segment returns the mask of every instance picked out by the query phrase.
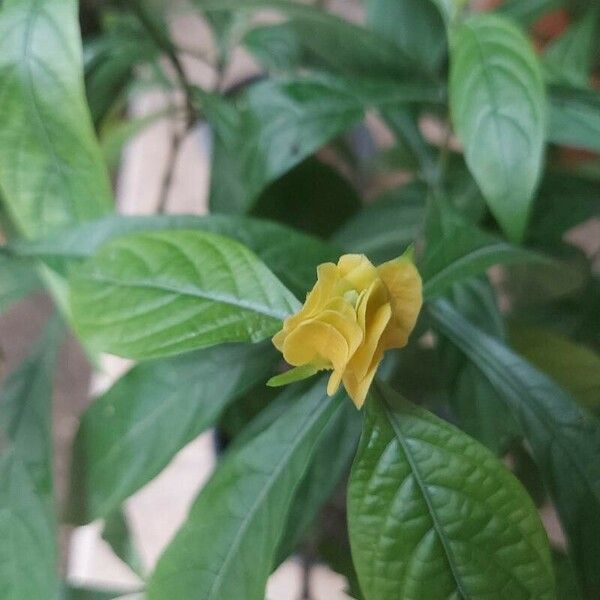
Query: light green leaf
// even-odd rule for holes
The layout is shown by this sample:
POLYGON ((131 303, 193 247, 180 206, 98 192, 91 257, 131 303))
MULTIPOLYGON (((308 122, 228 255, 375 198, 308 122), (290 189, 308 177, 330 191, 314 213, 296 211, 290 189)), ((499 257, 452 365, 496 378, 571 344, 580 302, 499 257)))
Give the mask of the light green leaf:
POLYGON ((554 86, 550 89, 549 106, 548 140, 555 143, 591 150, 600 153, 600 90, 587 90, 564 87, 554 86))
POLYGON ((74 0, 5 0, 0 11, 0 88, 2 99, 0 114, 0 186, 11 217, 25 236, 34 237, 88 219, 100 217, 111 209, 111 194, 109 182, 98 144, 95 138, 84 94, 80 37, 77 15, 78 3, 74 0))
POLYGON ((437 7, 445 21, 447 26, 453 25, 467 0, 431 0, 432 3, 437 6, 437 7))
POLYGON ((546 49, 542 58, 542 65, 546 74, 546 78, 553 83, 570 85, 576 87, 585 87, 589 85, 594 46, 597 36, 599 11, 596 7, 589 10, 581 19, 574 23, 557 39, 552 42, 546 49))
POLYGON ((311 365, 303 365, 305 366, 295 367, 283 373, 272 377, 268 380, 266 385, 270 387, 280 387, 306 379, 316 374, 319 370, 318 368, 311 365))
POLYGON ((53 597, 58 587, 56 529, 53 491, 51 435, 51 417, 52 381, 62 326, 58 320, 52 320, 32 352, 18 368, 8 376, 0 392, 0 589, 7 600, 46 600, 53 597))
POLYGON ((73 518, 78 522, 87 522, 100 517, 108 517, 121 506, 124 500, 156 476, 181 449, 201 433, 215 424, 227 406, 254 384, 265 379, 276 353, 265 347, 224 345, 172 358, 146 362, 134 367, 109 390, 97 399, 83 415, 74 448, 74 465, 73 518))
POLYGON ((453 122, 457 133, 465 148, 465 158, 492 211, 507 235, 513 241, 521 241, 525 230, 531 203, 542 166, 546 122, 545 115, 545 92, 538 61, 529 40, 509 21, 489 13, 471 16, 451 37, 450 104, 453 122))
POLYGON ((326 397, 323 381, 319 380, 310 390, 299 397, 290 409, 259 435, 227 456, 196 500, 186 521, 161 559, 149 583, 147 594, 149 600, 184 598, 188 600, 218 600, 222 599, 263 600, 267 578, 273 567, 277 549, 293 497, 310 461, 319 437, 341 408, 344 397, 341 393, 331 398, 326 397))
POLYGON ((600 414, 600 356, 592 350, 550 330, 536 327, 514 325, 510 329, 510 343, 522 356, 565 388, 585 407, 596 414, 600 414))
POLYGON ((251 251, 237 242, 215 234, 193 231, 170 231, 134 234, 111 241, 71 276, 71 307, 77 331, 94 349, 132 358, 148 358, 168 355, 227 342, 258 342, 274 334, 281 326, 281 321, 300 307, 294 297, 251 251))
POLYGON ((10 257, 0 253, 0 311, 4 311, 14 303, 32 293, 41 289, 42 285, 37 273, 34 265, 28 261, 10 257))
POLYGON ((600 464, 597 459, 600 452, 600 425, 593 417, 578 407, 571 397, 551 380, 531 366, 501 343, 487 335, 467 321, 444 300, 430 304, 429 311, 436 328, 466 354, 472 362, 486 377, 497 392, 497 397, 506 404, 525 437, 560 516, 563 527, 569 539, 572 554, 587 593, 594 598, 600 591, 600 578, 596 558, 600 553, 600 464))
POLYGON ((459 430, 425 410, 409 403, 384 384, 376 384, 368 399, 363 434, 350 479, 348 497, 349 530, 354 561, 366 600, 454 598, 549 598, 554 598, 554 581, 547 538, 534 505, 514 476, 485 448, 459 430))
POLYGON ((333 240, 349 252, 365 253, 372 261, 381 262, 400 256, 415 239, 422 227, 425 214, 425 205, 426 187, 421 184, 411 184, 388 192, 368 206, 347 222, 335 233, 333 240))
POLYGON ((341 251, 317 239, 279 224, 241 216, 212 215, 203 217, 187 215, 157 216, 110 216, 92 223, 81 225, 37 241, 18 241, 11 245, 12 251, 19 256, 42 259, 57 267, 57 263, 69 263, 91 256, 104 244, 113 239, 129 233, 185 229, 210 232, 232 238, 250 248, 273 272, 280 280, 301 298, 313 285, 316 278, 316 269, 319 264, 337 259, 341 251))
POLYGON ((490 267, 499 264, 507 264, 523 262, 553 262, 539 253, 530 251, 508 243, 472 225, 448 208, 439 207, 432 214, 429 224, 428 241, 423 265, 421 271, 424 282, 424 294, 428 297, 439 295, 446 291, 452 284, 481 273, 490 267))

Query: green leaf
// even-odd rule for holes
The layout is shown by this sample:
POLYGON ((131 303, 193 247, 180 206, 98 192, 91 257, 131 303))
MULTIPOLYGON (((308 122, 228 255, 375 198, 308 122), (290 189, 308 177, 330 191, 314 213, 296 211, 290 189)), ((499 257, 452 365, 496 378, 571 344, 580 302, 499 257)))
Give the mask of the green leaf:
POLYGON ((5 0, 0 13, 0 88, 3 100, 0 115, 0 186, 11 217, 25 236, 34 237, 88 219, 100 217, 112 208, 110 185, 97 141, 94 135, 83 87, 81 47, 77 16, 78 3, 74 0, 5 0))
POLYGON ((299 303, 253 253, 237 242, 215 234, 193 231, 167 231, 133 234, 111 241, 71 276, 71 307, 77 331, 93 348, 132 358, 148 358, 169 355, 222 343, 239 341, 258 342, 274 334, 281 326, 281 321, 299 308, 299 303))
MULTIPOLYGON (((366 28, 356 25, 320 9, 297 2, 282 0, 194 0, 194 4, 203 10, 210 11, 255 11, 262 8, 273 8, 286 16, 300 43, 325 69, 348 75, 364 76, 370 78, 388 78, 392 79, 405 78, 407 73, 414 72, 415 67, 409 56, 405 55, 399 47, 366 28)), ((289 44, 290 36, 286 35, 283 39, 285 44, 289 44)))
POLYGON ((524 25, 529 25, 533 23, 545 13, 549 12, 555 9, 563 8, 566 4, 566 0, 527 0, 527 3, 520 0, 505 0, 496 8, 497 12, 503 16, 510 18, 524 25))
POLYGON ((359 80, 319 73, 296 76, 283 76, 258 82, 250 87, 234 107, 221 98, 200 94, 200 99, 207 118, 215 130, 215 155, 213 159, 216 171, 211 187, 211 207, 213 211, 231 213, 248 212, 266 186, 306 158, 325 144, 361 121, 367 107, 400 104, 421 101, 439 102, 442 93, 438 85, 411 81, 404 82, 359 80))
POLYGON ((215 424, 227 406, 258 381, 263 381, 274 360, 275 352, 265 347, 224 345, 168 359, 151 361, 135 366, 109 390, 97 399, 83 415, 74 448, 74 519, 80 523, 109 516, 120 507, 124 500, 156 476, 181 449, 201 433, 215 424))
POLYGON ((366 600, 395 600, 399 598, 554 598, 554 581, 547 538, 534 505, 514 476, 486 449, 457 429, 425 410, 409 403, 384 384, 376 384, 368 400, 362 438, 352 470, 348 495, 349 530, 354 561, 366 600))
POLYGON ((451 26, 457 18, 462 8, 466 4, 466 0, 431 0, 432 3, 437 6, 437 7, 445 21, 447 26, 451 26))
POLYGON ((125 600, 137 600, 138 596, 124 595, 126 593, 122 591, 99 589, 101 588, 83 587, 68 585, 64 585, 57 600, 116 600, 122 598, 125 600))
POLYGON ((580 576, 590 597, 596 597, 600 590, 600 574, 597 569, 596 558, 600 553, 600 465, 597 459, 600 449, 600 426, 597 420, 578 407, 569 395, 552 381, 502 344, 469 323, 445 301, 438 301, 430 305, 429 312, 437 329, 463 351, 486 377, 495 389, 499 398, 506 404, 525 437, 560 516, 580 576))
POLYGON ((582 406, 595 413, 600 415, 600 356, 590 349, 582 345, 575 343, 563 336, 542 328, 513 325, 510 329, 510 342, 517 352, 539 369, 548 375, 567 390, 579 401, 582 406))
MULTIPOLYGON (((317 443, 311 463, 297 491, 289 512, 286 525, 283 530, 284 534, 279 546, 278 555, 280 562, 288 557, 298 546, 311 527, 319 527, 315 521, 320 511, 335 492, 343 478, 347 475, 358 444, 362 423, 362 417, 347 397, 342 407, 324 430, 317 443)), ((315 535, 320 536, 318 530, 315 535)))
POLYGON ((266 385, 270 387, 280 387, 306 379, 316 374, 319 370, 318 368, 311 365, 303 365, 305 366, 295 367, 283 373, 272 377, 268 380, 266 385))
POLYGON ((336 260, 341 251, 317 239, 276 223, 240 216, 209 215, 204 217, 184 215, 162 216, 110 216, 92 223, 82 225, 43 239, 30 242, 17 241, 11 247, 12 251, 19 256, 42 259, 57 267, 57 263, 70 263, 91 256, 104 244, 113 239, 129 233, 185 229, 211 232, 232 238, 250 248, 273 272, 280 280, 298 296, 303 296, 315 283, 317 266, 323 262, 336 260))
POLYGON ((422 227, 425 213, 425 203, 426 187, 421 184, 410 184, 388 192, 367 206, 354 217, 347 222, 335 233, 333 240, 349 252, 365 253, 374 262, 382 262, 400 256, 415 239, 422 227))
POLYGON ((272 184, 259 197, 252 211, 253 215, 260 218, 275 220, 320 237, 327 238, 343 223, 361 208, 361 200, 352 185, 333 168, 312 157, 301 163, 272 184))
POLYGON ((35 268, 30 262, 0 254, 0 312, 4 311, 14 303, 32 293, 41 289, 42 285, 35 268))
POLYGON ((596 90, 585 90, 566 87, 554 86, 550 88, 549 107, 548 140, 555 143, 591 150, 600 153, 600 92, 596 90))
POLYGON ((424 294, 428 297, 433 297, 446 291, 452 284, 481 273, 490 267, 499 264, 507 264, 523 262, 551 262, 551 259, 539 254, 508 243, 470 224, 448 208, 438 207, 432 214, 429 224, 427 238, 428 242, 423 266, 421 271, 424 282, 424 294))
POLYGON ((135 545, 126 517, 122 507, 109 515, 105 520, 102 532, 102 539, 107 542, 117 557, 132 569, 132 571, 143 578, 144 571, 140 556, 135 545))
POLYGON ((542 166, 545 131, 545 93, 539 65, 530 43, 512 23, 500 17, 488 14, 471 16, 451 37, 450 104, 453 122, 457 133, 465 148, 465 158, 492 211, 507 235, 513 241, 520 241, 524 233, 533 196, 542 166))
POLYGON ((56 524, 53 497, 51 434, 51 413, 52 383, 60 333, 63 329, 58 320, 53 320, 47 327, 43 336, 23 363, 7 378, 0 392, 0 586, 4 596, 11 599, 44 600, 53 598, 58 585, 57 567, 56 524))
POLYGON ((444 21, 433 2, 420 0, 367 0, 367 24, 384 39, 388 40, 397 45, 404 55, 409 57, 415 61, 419 67, 431 73, 435 73, 439 68, 446 52, 446 37, 444 21))
POLYGON ((587 87, 589 83, 595 42, 597 38, 598 22, 599 13, 597 8, 589 10, 581 19, 574 23, 557 39, 552 42, 546 49, 542 58, 542 64, 546 74, 546 78, 553 83, 570 85, 576 87, 587 87))
POLYGON ((319 380, 307 393, 301 395, 290 409, 264 431, 245 445, 227 456, 196 500, 186 521, 161 559, 149 583, 147 594, 149 600, 178 598, 210 600, 225 598, 244 600, 263 600, 267 578, 272 569, 277 549, 294 494, 310 461, 319 437, 341 408, 344 397, 341 393, 331 398, 326 397, 323 381, 319 380))

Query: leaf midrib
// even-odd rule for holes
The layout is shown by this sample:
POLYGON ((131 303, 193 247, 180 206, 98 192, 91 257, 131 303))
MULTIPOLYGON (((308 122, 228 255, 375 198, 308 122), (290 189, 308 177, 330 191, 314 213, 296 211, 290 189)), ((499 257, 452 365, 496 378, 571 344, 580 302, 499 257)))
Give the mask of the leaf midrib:
POLYGON ((442 545, 446 559, 456 585, 457 591, 464 600, 468 600, 470 597, 466 591, 450 548, 450 543, 436 514, 424 480, 407 444, 403 434, 385 398, 385 394, 379 388, 379 400, 383 407, 385 413, 409 465, 427 508, 436 534, 442 545))
POLYGON ((125 289, 127 288, 136 289, 147 289, 169 293, 173 293, 188 297, 198 298, 204 300, 238 308, 267 317, 281 321, 288 317, 290 313, 284 312, 264 305, 260 305, 228 294, 221 294, 202 290, 196 287, 186 287, 175 285, 170 285, 164 282, 150 282, 142 280, 129 280, 126 282, 117 278, 107 276, 94 273, 86 273, 82 278, 83 281, 90 281, 96 283, 111 285, 125 289))

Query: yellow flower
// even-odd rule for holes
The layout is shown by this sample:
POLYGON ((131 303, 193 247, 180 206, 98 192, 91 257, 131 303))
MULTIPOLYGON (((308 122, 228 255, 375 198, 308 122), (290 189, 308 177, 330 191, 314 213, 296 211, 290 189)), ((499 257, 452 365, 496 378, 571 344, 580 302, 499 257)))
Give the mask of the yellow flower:
MULTIPOLYGON (((406 255, 376 267, 363 255, 350 254, 341 256, 337 264, 325 263, 317 268, 317 281, 299 312, 284 321, 282 330, 273 337, 273 342, 289 364, 298 367, 299 379, 320 370, 329 369, 333 371, 328 382, 327 393, 333 396, 342 382, 357 408, 362 407, 374 376, 386 350, 405 346, 414 326, 422 304, 422 291, 421 278, 410 257, 406 255)), ((295 377, 288 377, 286 381, 292 381, 295 377)))

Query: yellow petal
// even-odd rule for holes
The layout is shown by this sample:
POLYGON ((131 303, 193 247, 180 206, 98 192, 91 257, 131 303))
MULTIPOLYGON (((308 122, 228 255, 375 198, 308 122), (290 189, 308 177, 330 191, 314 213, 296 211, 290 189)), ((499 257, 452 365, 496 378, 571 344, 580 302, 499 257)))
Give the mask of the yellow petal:
POLYGON ((402 347, 406 344, 415 324, 422 305, 422 285, 421 278, 415 266, 409 258, 401 257, 382 264, 378 268, 379 275, 388 289, 392 311, 392 316, 382 340, 383 349, 396 348, 402 347))
POLYGON ((382 352, 378 359, 374 360, 370 368, 362 379, 358 379, 352 370, 347 370, 344 374, 343 380, 344 386, 348 394, 358 409, 362 408, 369 390, 382 358, 383 354, 382 352))
POLYGON ((340 257, 338 264, 339 274, 343 281, 359 292, 368 288, 378 277, 377 269, 373 265, 364 255, 354 254, 348 254, 340 257))

